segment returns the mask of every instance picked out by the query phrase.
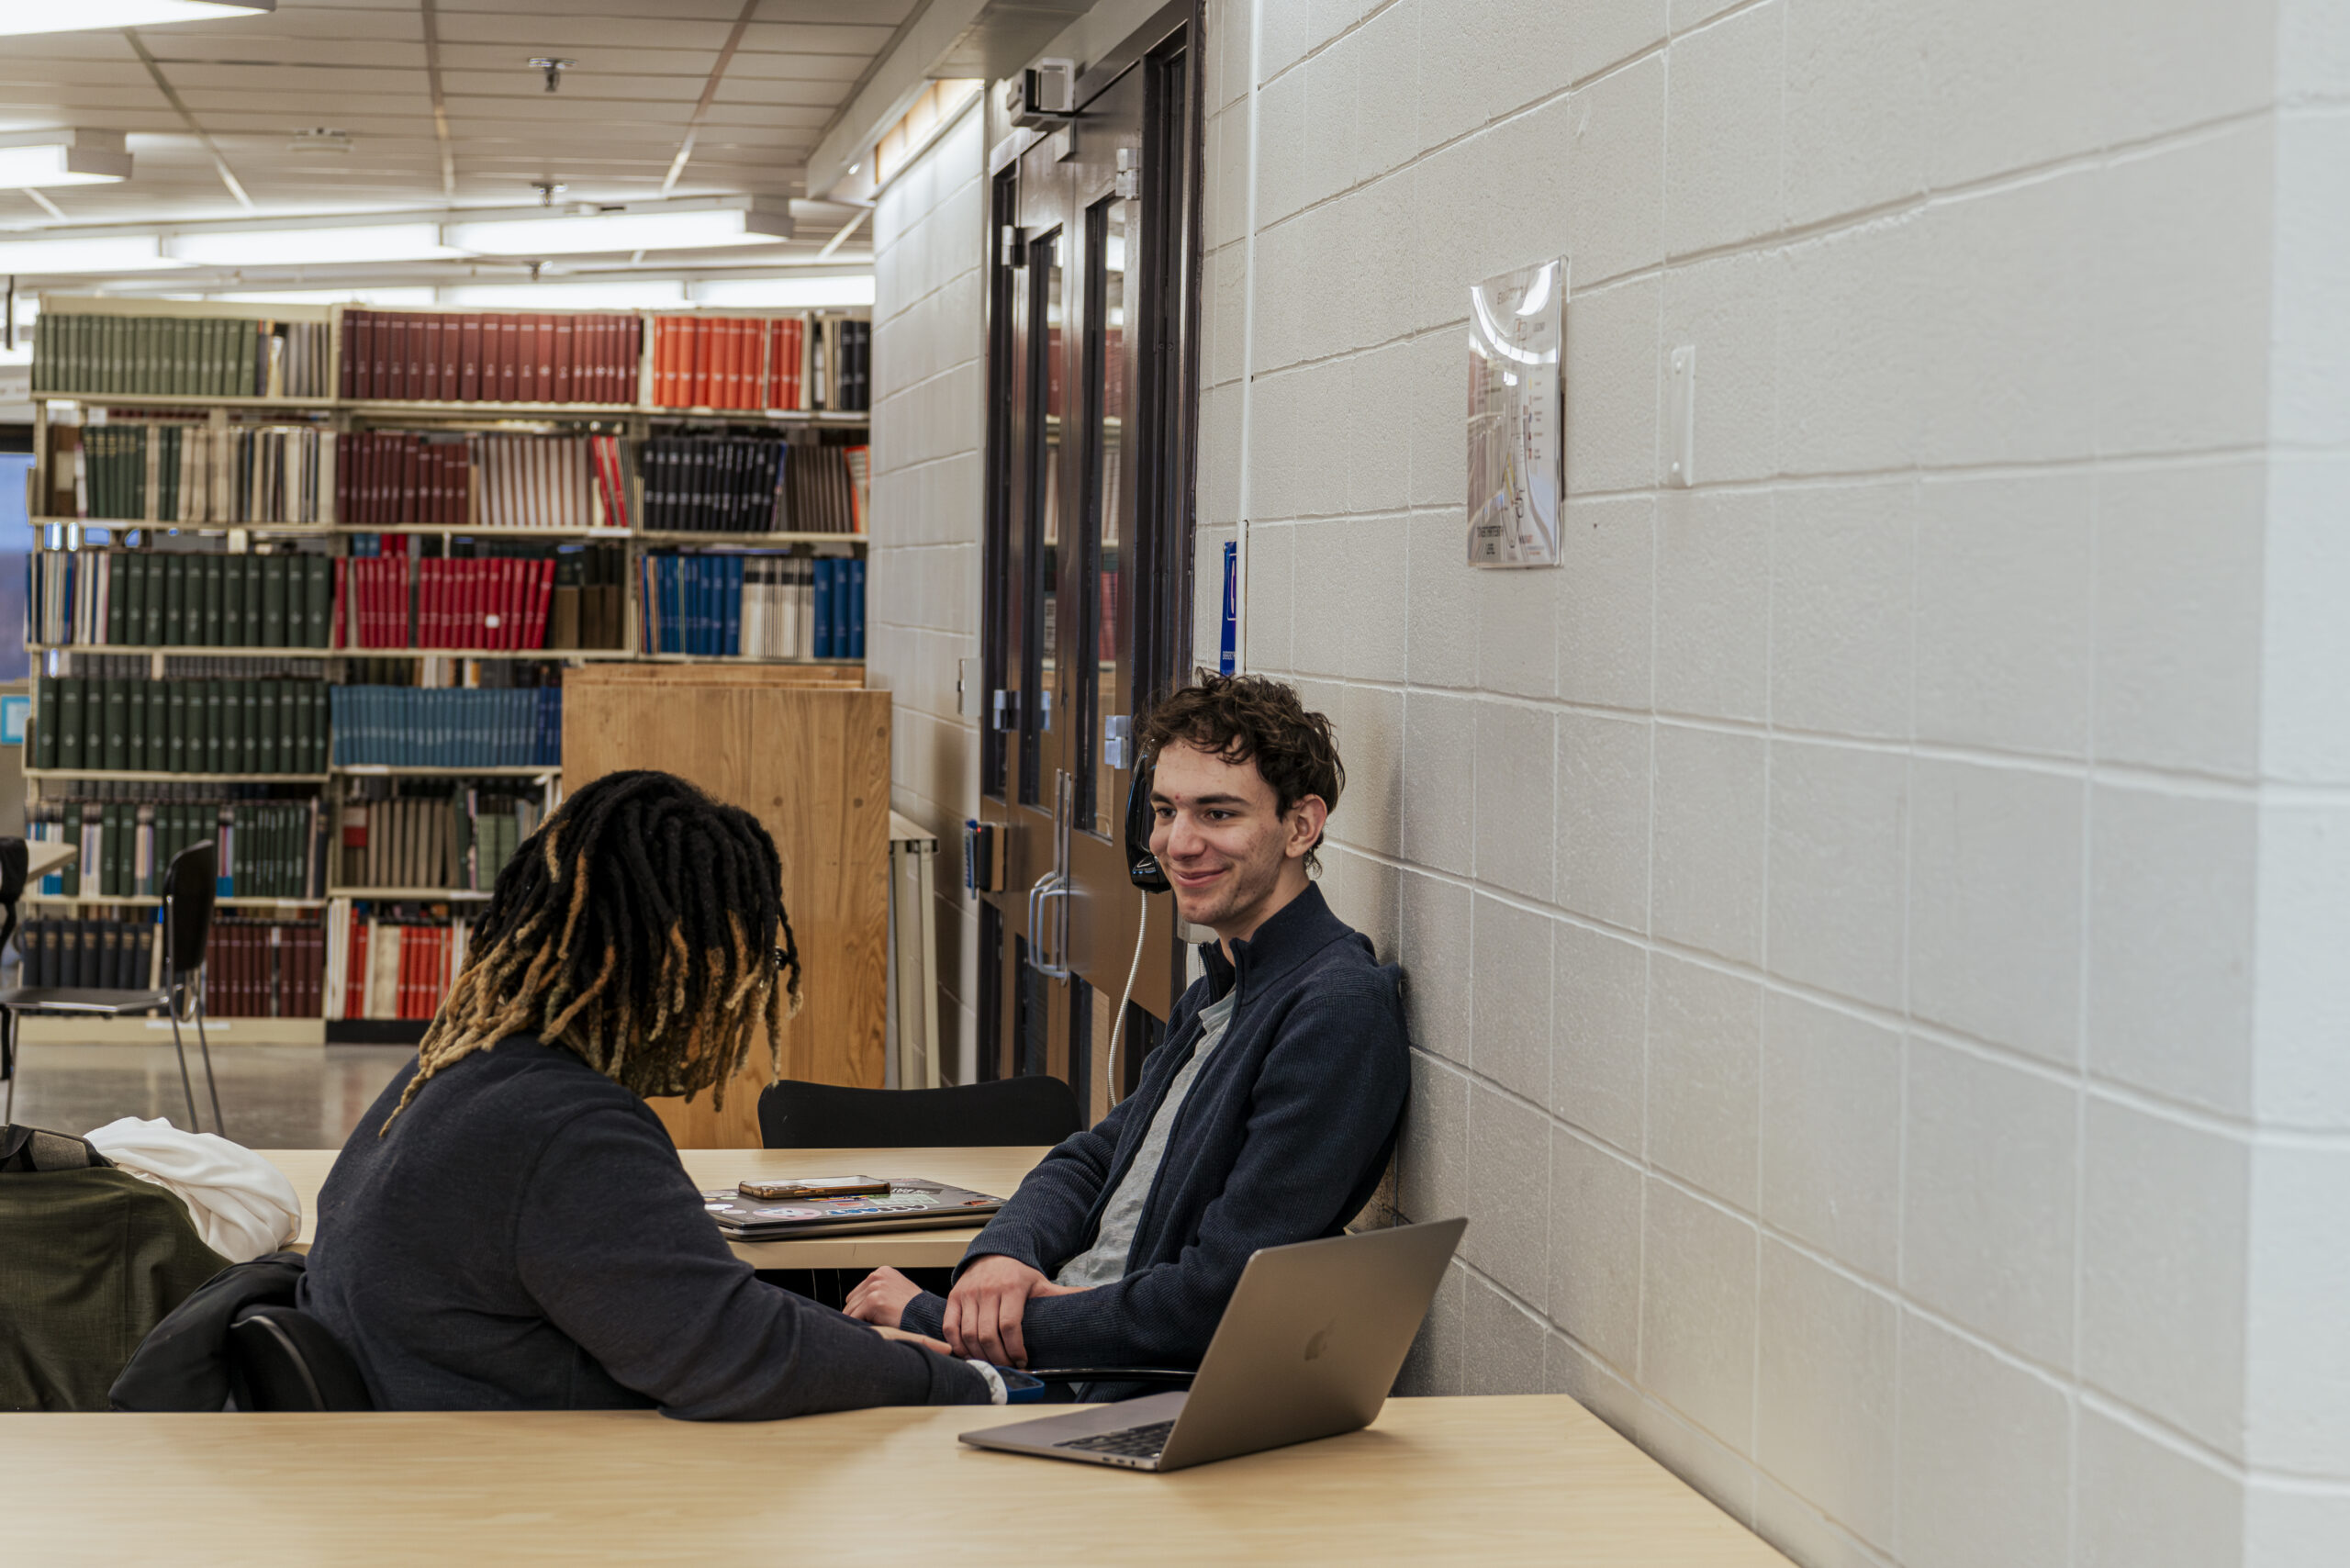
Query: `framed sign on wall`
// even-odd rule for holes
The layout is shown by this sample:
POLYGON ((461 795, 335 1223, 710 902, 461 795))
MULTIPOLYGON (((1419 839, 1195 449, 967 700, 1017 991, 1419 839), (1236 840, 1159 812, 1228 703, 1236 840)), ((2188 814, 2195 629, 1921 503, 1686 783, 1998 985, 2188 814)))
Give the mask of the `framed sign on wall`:
POLYGON ((1479 566, 1535 566, 1559 564, 1563 437, 1562 341, 1569 263, 1563 257, 1491 278, 1471 289, 1468 432, 1468 563, 1479 566))

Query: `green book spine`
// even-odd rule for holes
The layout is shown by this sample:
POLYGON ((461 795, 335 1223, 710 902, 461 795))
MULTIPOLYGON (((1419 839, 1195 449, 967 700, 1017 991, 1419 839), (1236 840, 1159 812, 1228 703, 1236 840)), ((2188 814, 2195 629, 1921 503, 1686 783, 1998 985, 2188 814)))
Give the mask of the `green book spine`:
POLYGON ((244 634, 248 603, 249 555, 231 555, 223 559, 223 594, 221 646, 252 646, 244 634))
POLYGON ((298 557, 305 587, 305 634, 300 640, 301 645, 315 648, 325 648, 330 645, 332 584, 330 558, 323 555, 311 554, 298 557))
POLYGON ((107 596, 106 643, 119 645, 132 640, 127 633, 129 609, 127 591, 129 573, 125 568, 129 558, 127 553, 108 550, 104 555, 108 589, 107 596))
POLYGON ((142 679, 126 682, 125 750, 126 767, 132 771, 144 771, 150 768, 146 756, 147 695, 150 683, 142 679))
POLYGON ((43 672, 36 679, 37 712, 33 734, 35 766, 40 768, 54 768, 57 765, 59 727, 62 716, 59 710, 58 678, 43 672))
POLYGON ((218 734, 219 756, 213 771, 223 773, 237 773, 248 771, 243 751, 243 710, 241 699, 241 682, 230 678, 216 683, 219 689, 219 705, 217 727, 218 734))
POLYGON ((182 773, 190 771, 186 742, 189 733, 187 696, 189 683, 184 679, 165 682, 166 700, 165 736, 166 744, 165 771, 182 773))
POLYGON ((225 557, 211 554, 200 558, 202 574, 199 633, 194 640, 207 646, 222 646, 225 557))
POLYGON ((322 774, 328 767, 329 745, 328 703, 324 683, 313 680, 302 683, 304 710, 303 713, 305 757, 305 771, 322 774))
POLYGON ((133 645, 143 643, 145 628, 145 603, 148 564, 151 558, 145 552, 127 551, 119 554, 114 564, 115 578, 114 594, 122 606, 124 633, 119 641, 133 645))
POLYGON ((83 735, 84 678, 68 677, 57 678, 56 731, 57 754, 56 767, 70 769, 83 767, 83 735))
POLYGON ((255 770, 268 773, 297 771, 286 762, 282 745, 281 695, 287 684, 279 680, 258 681, 258 758, 255 770))
POLYGON ((258 645, 269 647, 286 646, 287 558, 280 555, 262 557, 262 639, 258 645))
POLYGON ((143 619, 140 641, 143 645, 160 645, 163 640, 164 603, 168 572, 174 556, 149 554, 142 556, 140 603, 143 619))
POLYGON ((104 744, 102 767, 110 771, 121 771, 127 769, 128 682, 121 679, 108 679, 102 682, 104 692, 104 744))
POLYGON ((263 646, 263 633, 265 558, 248 555, 243 559, 244 590, 244 610, 240 633, 241 646, 263 646))
POLYGON ((251 772, 267 771, 262 758, 259 680, 242 679, 236 684, 241 712, 237 727, 240 739, 240 770, 251 772))
POLYGON ((181 646, 186 644, 185 608, 189 557, 176 554, 160 557, 164 565, 159 643, 162 645, 181 646))
MULTIPOLYGON (((225 704, 222 680, 209 679, 197 683, 202 705, 201 717, 196 727, 196 738, 200 740, 201 759, 194 767, 195 771, 216 774, 223 772, 222 726, 225 704)), ((196 749, 192 746, 192 761, 196 749)))

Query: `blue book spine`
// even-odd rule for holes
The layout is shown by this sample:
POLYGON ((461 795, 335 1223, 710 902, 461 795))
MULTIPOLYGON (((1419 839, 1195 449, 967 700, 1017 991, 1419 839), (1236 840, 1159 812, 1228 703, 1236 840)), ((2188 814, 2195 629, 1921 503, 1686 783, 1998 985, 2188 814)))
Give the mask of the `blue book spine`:
POLYGON ((688 607, 683 651, 698 656, 706 654, 708 636, 708 559, 700 555, 682 558, 680 565, 686 584, 688 607))
POLYGON ((663 633, 663 651, 672 653, 683 652, 685 606, 682 584, 681 559, 676 556, 668 556, 663 561, 665 622, 663 633))
POLYGON ((813 564, 813 653, 815 657, 825 658, 836 656, 834 640, 834 562, 828 558, 819 558, 813 564))
POLYGON ((731 557, 727 563, 727 582, 722 599, 725 615, 725 638, 722 652, 728 656, 738 656, 741 652, 741 628, 745 562, 744 557, 731 557))
POLYGON ((847 578, 848 631, 846 655, 849 658, 861 659, 865 656, 865 604, 866 562, 860 557, 845 562, 847 578))

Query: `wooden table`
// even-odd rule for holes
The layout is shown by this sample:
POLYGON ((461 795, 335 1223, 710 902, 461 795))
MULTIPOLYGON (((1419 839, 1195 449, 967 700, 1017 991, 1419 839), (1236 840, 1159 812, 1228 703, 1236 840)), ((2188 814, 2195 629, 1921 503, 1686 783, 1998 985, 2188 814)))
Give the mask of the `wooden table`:
POLYGON ((1577 1564, 1581 1568, 1787 1568, 1785 1560, 1564 1395, 1392 1400, 1369 1430, 1159 1476, 970 1450, 955 1434, 1033 1414, 1022 1408, 885 1409, 761 1424, 690 1424, 642 1412, 318 1415, 0 1415, 11 1560, 158 1562, 253 1567, 442 1562, 770 1564, 783 1562, 1021 1568, 1065 1564, 1577 1564))
MULTIPOLYGON (((824 1150, 681 1149, 680 1158, 696 1185, 708 1190, 729 1186, 744 1178, 836 1174, 920 1177, 1006 1198, 1048 1150, 1047 1147, 828 1149, 824 1150)), ((928 1230, 733 1245, 735 1255, 761 1269, 868 1269, 878 1267, 950 1267, 958 1262, 979 1226, 928 1230)), ((302 1243, 311 1240, 319 1192, 339 1150, 260 1150, 287 1176, 303 1202, 302 1243)))
POLYGON ((44 877, 78 859, 78 845, 62 841, 47 841, 28 843, 28 867, 27 882, 28 888, 44 877))

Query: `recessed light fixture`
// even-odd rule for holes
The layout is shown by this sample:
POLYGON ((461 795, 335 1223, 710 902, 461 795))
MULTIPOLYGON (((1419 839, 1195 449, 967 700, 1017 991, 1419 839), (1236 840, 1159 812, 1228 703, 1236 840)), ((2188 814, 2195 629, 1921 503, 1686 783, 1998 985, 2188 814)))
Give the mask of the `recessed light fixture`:
POLYGON ((287 148, 288 152, 302 155, 346 155, 352 151, 352 141, 349 133, 341 129, 319 127, 296 129, 290 137, 287 148))
POLYGON ((129 177, 133 166, 122 132, 62 129, 0 134, 0 188, 23 189, 118 182, 129 177))
POLYGON ((70 275, 160 270, 186 264, 162 253, 160 240, 152 236, 111 236, 0 241, 0 274, 39 275, 70 275))
POLYGON ((722 204, 616 205, 560 213, 473 218, 443 225, 443 241, 458 249, 486 255, 516 256, 695 249, 771 244, 792 236, 792 222, 787 207, 764 207, 742 198, 728 198, 722 204))
POLYGON ((464 253, 442 243, 437 224, 427 221, 364 225, 215 230, 168 235, 162 243, 164 255, 192 264, 231 267, 401 262, 446 259, 464 253))
POLYGON ((19 35, 159 26, 184 22, 245 17, 274 13, 277 0, 0 0, 0 35, 19 35))
POLYGON ((717 279, 688 284, 688 292, 694 303, 707 306, 778 308, 814 308, 868 306, 875 302, 875 279, 871 273, 823 276, 717 279))

